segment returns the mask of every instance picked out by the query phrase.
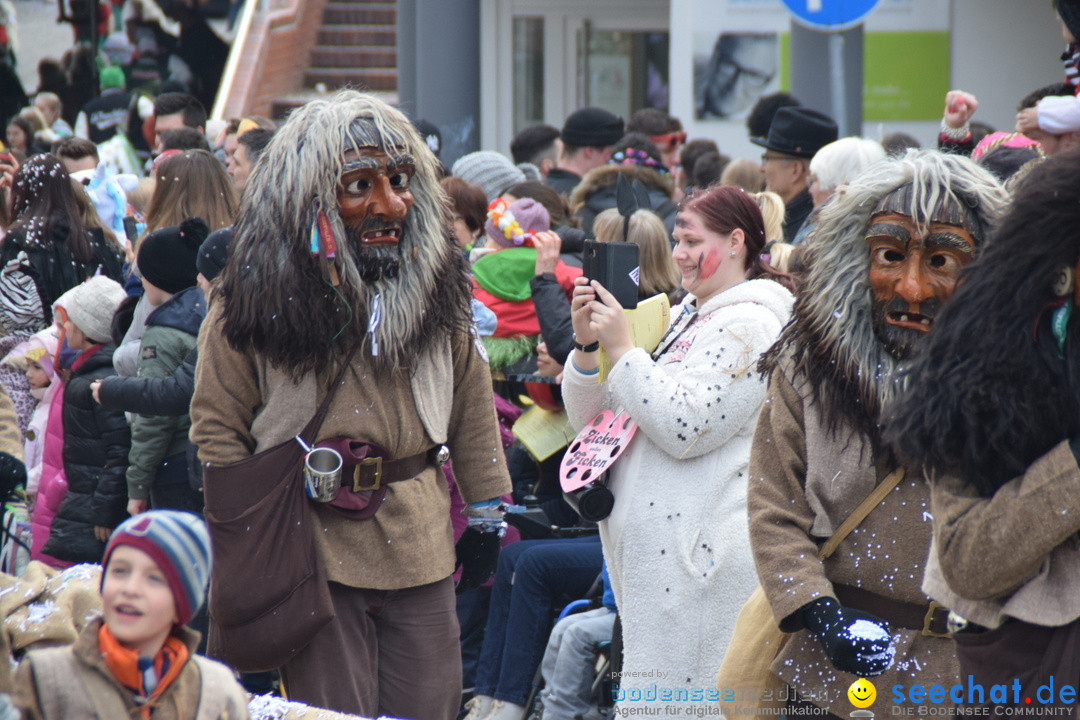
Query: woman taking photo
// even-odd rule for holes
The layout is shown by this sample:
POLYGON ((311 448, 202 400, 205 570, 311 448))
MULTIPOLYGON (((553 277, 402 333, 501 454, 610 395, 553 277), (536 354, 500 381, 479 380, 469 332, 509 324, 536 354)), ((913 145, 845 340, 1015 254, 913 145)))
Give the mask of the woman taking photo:
POLYGON ((720 186, 685 201, 676 219, 674 257, 687 297, 674 309, 667 333, 652 354, 632 344, 624 311, 598 282, 577 279, 571 308, 576 345, 564 374, 563 396, 573 426, 583 428, 602 410, 626 414, 639 427, 607 475, 615 506, 601 526, 602 543, 623 625, 624 672, 617 700, 656 700, 667 707, 677 698, 706 703, 739 610, 757 582, 750 552, 746 514, 746 471, 755 422, 767 388, 755 370, 759 356, 773 344, 790 314, 793 298, 781 283, 788 281, 761 261, 766 231, 756 202, 741 189, 720 186), (598 344, 614 363, 604 383, 598 382, 598 344))

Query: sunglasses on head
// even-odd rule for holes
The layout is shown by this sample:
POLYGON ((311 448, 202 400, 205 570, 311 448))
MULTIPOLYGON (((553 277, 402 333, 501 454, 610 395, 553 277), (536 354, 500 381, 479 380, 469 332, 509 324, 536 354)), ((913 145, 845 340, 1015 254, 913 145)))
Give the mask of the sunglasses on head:
POLYGON ((686 143, 687 135, 686 131, 678 131, 660 135, 650 136, 650 140, 661 149, 673 149, 681 146, 686 143))

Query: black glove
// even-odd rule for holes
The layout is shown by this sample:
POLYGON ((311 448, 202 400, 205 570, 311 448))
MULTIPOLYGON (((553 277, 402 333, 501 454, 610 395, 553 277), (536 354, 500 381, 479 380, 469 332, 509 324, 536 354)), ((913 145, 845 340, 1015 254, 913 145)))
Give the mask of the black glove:
POLYGON ((125 298, 120 304, 114 314, 111 323, 110 330, 110 334, 114 343, 117 347, 122 346, 124 338, 133 321, 135 310, 141 295, 132 295, 125 298))
POLYGON ((879 675, 886 671, 893 661, 894 651, 888 625, 884 620, 866 612, 842 606, 834 598, 820 597, 803 606, 798 612, 804 625, 819 638, 826 655, 837 669, 862 677, 871 677, 879 675))
POLYGON ((463 569, 455 590, 458 594, 479 587, 495 573, 501 545, 501 538, 497 532, 485 532, 470 526, 463 533, 455 545, 456 565, 463 569))
POLYGON ((0 495, 0 500, 6 501, 17 487, 25 485, 27 478, 27 471, 23 462, 6 452, 0 452, 0 495))

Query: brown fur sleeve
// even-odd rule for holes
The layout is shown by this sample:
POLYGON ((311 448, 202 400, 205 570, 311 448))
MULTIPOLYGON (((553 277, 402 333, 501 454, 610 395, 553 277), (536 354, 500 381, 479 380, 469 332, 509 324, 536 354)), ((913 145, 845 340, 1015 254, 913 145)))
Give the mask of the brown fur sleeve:
POLYGON ((198 446, 200 460, 205 463, 225 464, 246 458, 254 452, 255 443, 250 430, 256 411, 262 403, 257 365, 252 355, 238 352, 230 346, 220 329, 220 304, 211 307, 199 335, 199 355, 196 367, 195 384, 190 413, 192 422, 190 438, 198 446))

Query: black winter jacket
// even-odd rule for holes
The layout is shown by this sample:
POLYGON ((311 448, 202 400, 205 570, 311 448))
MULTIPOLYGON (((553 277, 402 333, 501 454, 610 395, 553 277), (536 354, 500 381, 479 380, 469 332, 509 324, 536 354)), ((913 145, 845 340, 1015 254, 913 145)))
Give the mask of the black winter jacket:
POLYGON ((10 303, 26 304, 7 287, 0 301, 0 315, 7 330, 13 332, 20 330, 35 332, 53 323, 52 305, 62 294, 99 272, 118 282, 122 281, 122 260, 119 249, 107 243, 101 229, 93 228, 87 230, 95 257, 89 264, 76 261, 68 248, 68 239, 71 231, 68 222, 62 217, 55 220, 50 238, 45 247, 29 241, 24 227, 15 226, 0 245, 0 265, 21 279, 28 279, 34 287, 40 307, 40 318, 25 318, 26 307, 5 307, 10 303), (20 253, 26 253, 22 262, 18 262, 20 253))
POLYGON ((514 500, 521 503, 528 494, 533 496, 551 524, 561 527, 575 527, 582 524, 581 518, 565 501, 559 481, 559 469, 565 452, 565 448, 542 462, 536 462, 520 444, 516 444, 507 451, 507 463, 514 485, 514 500))
POLYGON ((189 413, 194 387, 194 376, 198 353, 197 347, 189 352, 173 375, 164 377, 115 376, 104 380, 99 390, 99 395, 102 405, 132 413, 147 415, 183 415, 189 413))
MULTIPOLYGON (((551 272, 530 278, 529 285, 541 332, 547 346, 549 355, 560 364, 564 364, 572 346, 573 331, 570 313, 570 304, 565 291, 551 272)), ((582 254, 584 243, 587 238, 582 230, 563 225, 556 230, 561 240, 561 260, 568 265, 581 268, 582 264, 582 254)))
POLYGON ((130 431, 123 412, 100 405, 93 400, 90 388, 92 382, 115 374, 111 359, 115 347, 111 344, 79 356, 64 389, 63 408, 64 443, 63 456, 68 491, 61 503, 51 527, 51 536, 43 551, 59 559, 74 562, 100 562, 105 547, 94 535, 94 526, 113 528, 126 518, 127 494, 125 475, 130 445, 130 431))
POLYGON ((571 316, 571 307, 564 290, 552 272, 530 278, 529 284, 532 298, 540 328, 540 332, 547 346, 548 354, 558 363, 564 365, 572 347, 573 331, 571 316))
MULTIPOLYGON (((198 352, 197 346, 189 352, 173 375, 165 377, 133 377, 117 376, 105 379, 98 391, 102 405, 141 415, 184 415, 189 413, 194 387, 194 378, 198 352)), ((189 443, 187 455, 189 483, 193 489, 202 490, 202 472, 194 443, 189 443)))

